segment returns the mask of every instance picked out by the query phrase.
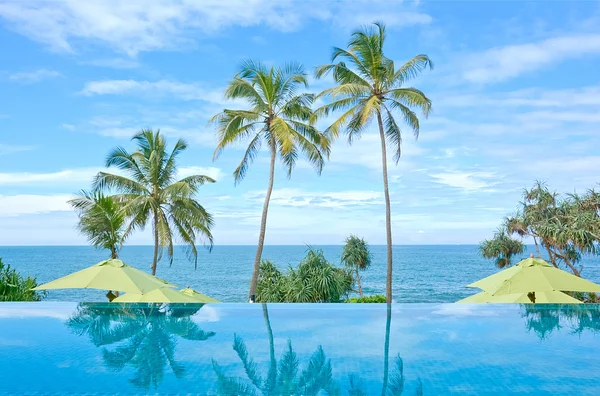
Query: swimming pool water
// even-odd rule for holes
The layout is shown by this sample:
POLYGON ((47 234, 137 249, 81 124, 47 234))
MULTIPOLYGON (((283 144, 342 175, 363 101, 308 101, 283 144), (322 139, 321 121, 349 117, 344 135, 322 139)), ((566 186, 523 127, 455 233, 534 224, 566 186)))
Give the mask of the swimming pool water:
POLYGON ((513 394, 532 395, 600 395, 600 305, 567 306, 469 305, 445 304, 395 304, 390 307, 377 304, 268 304, 219 304, 199 306, 175 305, 170 306, 54 303, 2 303, 0 307, 0 394, 177 394, 234 395, 382 395, 439 395, 450 394, 483 395, 513 394))

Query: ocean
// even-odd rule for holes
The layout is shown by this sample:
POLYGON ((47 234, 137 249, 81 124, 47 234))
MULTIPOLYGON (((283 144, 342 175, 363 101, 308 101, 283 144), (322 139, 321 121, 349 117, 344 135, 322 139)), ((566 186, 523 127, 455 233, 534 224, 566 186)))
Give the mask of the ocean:
MULTIPOLYGON (((395 302, 425 303, 440 302, 454 302, 474 293, 477 289, 466 289, 466 285, 497 271, 492 261, 480 257, 477 245, 407 245, 393 247, 394 264, 393 297, 395 302)), ((174 261, 171 267, 166 257, 159 263, 156 275, 182 287, 188 286, 224 302, 245 302, 255 254, 255 246, 215 246, 211 253, 201 248, 196 271, 181 249, 176 249, 174 261)), ((88 246, 0 246, 0 257, 24 275, 34 275, 41 284, 84 268, 107 258, 107 253, 88 246)), ((385 293, 386 246, 371 246, 373 261, 371 267, 363 273, 363 292, 367 295, 385 293)), ((270 260, 282 269, 297 265, 306 253, 307 246, 265 246, 262 258, 270 260)), ((56 301, 105 301, 104 291, 73 289, 49 291, 45 299, 56 301)), ((119 257, 126 263, 149 272, 153 250, 153 246, 125 246, 119 257)), ((584 266, 583 277, 600 284, 600 257, 587 257, 581 262, 584 266)), ((312 246, 318 249, 322 249, 327 259, 339 266, 342 246, 312 246)), ((530 250, 517 259, 528 257, 533 248, 529 246, 530 250)))

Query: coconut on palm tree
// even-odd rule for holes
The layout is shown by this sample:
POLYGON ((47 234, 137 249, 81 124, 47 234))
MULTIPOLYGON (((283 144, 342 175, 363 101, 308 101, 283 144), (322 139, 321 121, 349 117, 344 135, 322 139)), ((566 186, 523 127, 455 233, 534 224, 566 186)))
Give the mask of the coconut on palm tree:
POLYGON ((315 117, 324 117, 335 111, 344 112, 325 131, 325 135, 335 140, 342 132, 347 135, 349 143, 360 137, 375 119, 377 123, 381 145, 383 178, 386 214, 387 268, 386 297, 387 303, 392 301, 392 244, 391 213, 388 180, 387 143, 392 146, 395 163, 399 161, 401 154, 402 131, 396 119, 398 114, 404 123, 413 131, 415 138, 418 137, 420 126, 419 119, 413 108, 420 109, 425 117, 430 113, 431 102, 424 93, 415 88, 405 86, 410 79, 416 76, 427 67, 432 68, 432 63, 427 55, 418 55, 398 67, 395 62, 385 56, 383 51, 386 35, 385 26, 381 23, 374 23, 375 27, 360 29, 353 33, 346 49, 333 48, 332 63, 316 68, 315 77, 320 78, 331 73, 337 85, 322 92, 319 96, 330 101, 315 111, 315 117))
POLYGON ((368 245, 364 239, 352 235, 346 239, 341 258, 341 262, 345 264, 351 271, 355 273, 355 280, 357 281, 359 296, 363 296, 361 281, 360 271, 367 269, 371 264, 371 254, 368 245))
POLYGON ((123 207, 123 202, 116 197, 108 196, 98 191, 94 192, 82 190, 77 197, 67 202, 78 212, 79 216, 78 228, 81 233, 85 235, 90 243, 95 247, 110 250, 110 259, 117 259, 119 250, 121 249, 126 237, 126 217, 123 207))
POLYGON ((320 173, 325 159, 329 153, 329 144, 325 136, 318 131, 311 122, 313 95, 299 92, 300 88, 308 88, 307 76, 303 67, 295 63, 286 64, 282 67, 267 67, 261 63, 248 60, 243 63, 240 71, 230 83, 225 92, 225 99, 243 99, 248 105, 247 109, 236 110, 226 109, 212 118, 211 122, 216 124, 219 142, 214 154, 214 160, 227 146, 248 140, 248 145, 239 166, 235 169, 234 174, 236 185, 244 178, 250 166, 263 144, 267 147, 270 156, 269 180, 264 201, 258 244, 250 286, 249 297, 250 302, 255 302, 256 286, 265 238, 268 209, 274 182, 275 165, 277 157, 281 159, 289 178, 300 154, 304 154, 309 163, 320 173))
POLYGON ((197 265, 198 252, 196 246, 197 239, 203 239, 210 250, 213 243, 211 228, 213 224, 213 218, 195 198, 200 186, 208 182, 213 183, 214 179, 203 175, 192 175, 177 180, 177 156, 187 148, 186 142, 180 138, 169 153, 167 143, 159 131, 143 130, 132 138, 137 144, 137 150, 131 153, 119 146, 108 155, 106 167, 116 167, 127 175, 122 175, 99 172, 94 180, 94 188, 98 191, 113 190, 118 193, 114 198, 123 202, 123 209, 129 221, 124 236, 126 237, 133 231, 138 229, 143 230, 147 224, 151 222, 154 241, 153 263, 151 267, 152 275, 156 274, 157 265, 166 247, 170 262, 173 258, 175 238, 186 245, 189 258, 197 265))

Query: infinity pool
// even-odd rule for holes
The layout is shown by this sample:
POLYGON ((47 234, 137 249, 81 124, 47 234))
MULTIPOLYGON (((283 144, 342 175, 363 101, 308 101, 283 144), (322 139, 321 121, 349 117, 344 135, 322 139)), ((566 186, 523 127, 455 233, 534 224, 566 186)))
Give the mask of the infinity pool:
POLYGON ((387 395, 429 395, 462 394, 469 395, 528 394, 600 395, 600 306, 512 306, 436 304, 400 304, 390 306, 375 304, 300 305, 280 304, 220 304, 199 306, 179 305, 164 306, 138 305, 126 307, 105 304, 37 303, 1 303, 0 308, 0 394, 157 394, 251 395, 381 395, 384 387, 387 395))

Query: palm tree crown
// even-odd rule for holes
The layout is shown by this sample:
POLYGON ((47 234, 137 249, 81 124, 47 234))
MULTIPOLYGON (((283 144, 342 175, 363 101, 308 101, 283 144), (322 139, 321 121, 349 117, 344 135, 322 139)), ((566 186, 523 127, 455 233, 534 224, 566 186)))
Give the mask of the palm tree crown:
POLYGON ((173 258, 173 241, 175 237, 186 244, 188 256, 197 264, 197 256, 196 239, 203 238, 210 249, 214 243, 210 229, 213 224, 212 216, 194 199, 199 187, 207 182, 215 182, 212 178, 202 175, 193 175, 177 180, 177 156, 188 147, 186 142, 179 138, 172 151, 168 153, 166 141, 159 131, 143 130, 132 138, 138 145, 136 152, 130 153, 119 146, 108 155, 106 167, 115 166, 126 173, 126 176, 100 172, 95 178, 93 187, 97 190, 115 190, 121 194, 115 196, 124 202, 124 210, 130 221, 125 232, 125 237, 135 229, 144 229, 147 223, 152 219, 155 247, 152 274, 156 274, 156 265, 162 254, 162 248, 166 246, 171 263, 173 258))
POLYGON ((68 201, 79 213, 78 229, 85 235, 94 247, 108 249, 111 253, 110 257, 114 259, 118 258, 118 253, 125 240, 126 217, 123 207, 123 203, 115 197, 105 195, 101 192, 93 192, 82 190, 75 199, 68 201))

